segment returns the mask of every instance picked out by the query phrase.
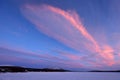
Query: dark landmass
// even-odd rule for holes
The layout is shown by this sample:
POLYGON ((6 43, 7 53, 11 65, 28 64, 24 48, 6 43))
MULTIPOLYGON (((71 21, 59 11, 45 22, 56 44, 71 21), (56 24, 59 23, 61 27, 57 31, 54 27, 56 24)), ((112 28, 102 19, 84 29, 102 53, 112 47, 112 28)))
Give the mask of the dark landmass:
POLYGON ((40 69, 32 68, 28 68, 16 66, 0 66, 0 72, 71 72, 69 70, 59 69, 52 69, 46 68, 40 69))
POLYGON ((108 70, 110 71, 106 70, 93 70, 88 72, 120 72, 120 70, 108 70))
POLYGON ((44 68, 40 69, 34 68, 28 68, 16 66, 0 66, 0 72, 120 72, 120 70, 111 70, 107 71, 103 70, 96 70, 82 71, 73 71, 61 69, 56 69, 44 68))

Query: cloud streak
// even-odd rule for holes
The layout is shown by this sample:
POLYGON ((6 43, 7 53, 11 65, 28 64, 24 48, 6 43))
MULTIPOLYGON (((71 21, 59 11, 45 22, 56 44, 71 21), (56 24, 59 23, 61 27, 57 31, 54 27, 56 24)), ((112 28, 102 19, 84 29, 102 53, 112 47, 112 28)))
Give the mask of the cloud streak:
POLYGON ((83 36, 87 39, 92 42, 96 49, 96 51, 100 51, 99 47, 97 43, 94 38, 90 35, 82 24, 81 21, 80 21, 78 16, 77 13, 73 12, 72 13, 72 14, 69 13, 62 10, 58 8, 55 8, 51 6, 47 6, 48 8, 49 9, 54 12, 59 14, 65 17, 74 27, 78 29, 83 36))
MULTIPOLYGON (((104 46, 100 46, 98 42, 95 39, 86 29, 83 25, 78 15, 75 11, 68 11, 62 10, 62 9, 47 5, 38 6, 34 5, 27 5, 29 4, 22 6, 21 11, 22 13, 26 18, 27 19, 32 22, 39 31, 45 34, 50 37, 55 39, 69 47, 75 50, 79 51, 79 52, 89 56, 93 55, 94 61, 96 62, 98 62, 94 64, 102 65, 102 64, 110 66, 114 64, 114 54, 113 56, 114 51, 112 47, 108 45, 106 47, 106 43, 104 46), (102 63, 100 62, 101 60, 102 62, 102 63)), ((66 56, 71 59, 73 60, 80 59, 80 56, 78 57, 74 55, 71 55, 67 54, 63 56, 66 56)), ((89 60, 88 62, 90 63, 89 60)))
POLYGON ((37 65, 41 65, 39 66, 40 68, 42 64, 44 67, 46 64, 47 68, 49 66, 55 66, 59 65, 60 68, 64 67, 71 68, 79 68, 85 66, 80 63, 76 62, 74 62, 72 58, 67 59, 61 58, 64 56, 65 58, 65 55, 61 56, 62 55, 58 56, 56 56, 49 54, 51 53, 46 53, 42 54, 40 53, 36 53, 28 51, 22 49, 18 49, 6 47, 1 47, 0 49, 0 53, 1 53, 3 54, 0 54, 1 58, 0 64, 10 64, 14 65, 18 63, 26 66, 28 64, 32 66, 33 64, 33 66, 37 65), (72 62, 69 62, 70 61, 72 62))
POLYGON ((95 48, 96 51, 94 52, 98 52, 102 57, 106 59, 106 58, 113 61, 112 62, 112 64, 110 60, 109 66, 110 65, 114 64, 113 60, 114 58, 115 57, 111 54, 109 54, 114 52, 112 48, 109 46, 105 47, 105 50, 102 51, 100 48, 100 47, 96 40, 90 35, 82 24, 80 20, 79 19, 78 15, 74 12, 75 13, 71 14, 60 9, 49 6, 47 6, 50 10, 63 16, 69 21, 70 21, 71 24, 80 31, 82 35, 92 43, 95 48))

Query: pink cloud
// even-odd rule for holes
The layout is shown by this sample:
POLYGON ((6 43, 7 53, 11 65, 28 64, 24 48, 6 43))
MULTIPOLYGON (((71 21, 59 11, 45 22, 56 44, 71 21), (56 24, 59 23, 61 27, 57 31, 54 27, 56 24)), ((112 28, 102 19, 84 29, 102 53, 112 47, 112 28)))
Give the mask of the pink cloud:
POLYGON ((72 12, 72 14, 58 8, 53 7, 51 6, 47 6, 47 8, 56 13, 61 15, 67 19, 80 33, 87 39, 91 42, 92 42, 94 46, 96 49, 96 51, 100 52, 99 51, 99 46, 95 40, 87 31, 81 22, 78 15, 76 14, 78 13, 72 12))
MULTIPOLYGON (((114 54, 113 54, 115 50, 109 45, 107 43, 103 45, 101 46, 95 39, 87 30, 84 26, 80 19, 78 14, 74 11, 68 11, 70 12, 52 6, 46 5, 39 6, 31 5, 24 5, 26 6, 22 6, 21 11, 22 13, 26 18, 27 19, 32 22, 39 31, 45 34, 50 37, 55 39, 69 47, 82 53, 86 56, 86 55, 90 56, 91 55, 95 55, 90 57, 92 60, 93 58, 95 59, 95 63, 99 63, 96 65, 102 65, 102 64, 111 66, 112 65, 115 63, 114 60, 114 54), (107 46, 103 46, 106 45, 107 44, 107 46)), ((81 58, 81 56, 78 56, 69 54, 65 54, 63 55, 73 60, 77 60, 81 58)))

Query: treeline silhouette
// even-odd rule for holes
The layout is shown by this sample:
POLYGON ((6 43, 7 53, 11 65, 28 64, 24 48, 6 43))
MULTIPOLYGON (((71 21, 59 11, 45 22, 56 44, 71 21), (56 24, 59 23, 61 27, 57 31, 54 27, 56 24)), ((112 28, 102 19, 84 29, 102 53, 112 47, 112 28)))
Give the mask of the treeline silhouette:
POLYGON ((16 66, 0 66, 0 72, 71 72, 69 70, 59 69, 54 69, 46 68, 40 69, 32 68, 28 68, 16 66))
POLYGON ((120 72, 120 70, 108 70, 110 71, 102 70, 96 70, 82 71, 73 71, 62 69, 58 69, 44 68, 40 69, 36 68, 28 68, 17 66, 0 66, 0 72, 120 72))

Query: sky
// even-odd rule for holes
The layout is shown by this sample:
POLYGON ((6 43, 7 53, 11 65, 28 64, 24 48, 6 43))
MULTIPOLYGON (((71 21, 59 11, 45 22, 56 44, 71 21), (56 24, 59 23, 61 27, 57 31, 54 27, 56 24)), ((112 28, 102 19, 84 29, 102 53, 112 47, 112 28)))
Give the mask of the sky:
POLYGON ((60 68, 72 70, 94 69, 107 70, 116 70, 120 69, 120 13, 120 8, 119 2, 120 4, 120 0, 0 0, 0 65, 12 65, 28 67, 37 68, 60 68))

